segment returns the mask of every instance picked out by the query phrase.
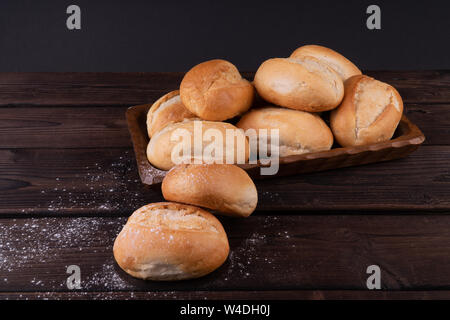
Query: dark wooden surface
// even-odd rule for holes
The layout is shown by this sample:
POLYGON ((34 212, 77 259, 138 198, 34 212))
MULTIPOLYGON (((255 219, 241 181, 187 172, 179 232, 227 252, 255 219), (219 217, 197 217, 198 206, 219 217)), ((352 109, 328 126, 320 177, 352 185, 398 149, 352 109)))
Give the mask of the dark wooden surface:
POLYGON ((408 118, 420 127, 427 138, 423 146, 407 158, 378 164, 258 181, 259 202, 257 212, 247 219, 220 218, 230 238, 231 254, 226 263, 211 275, 197 280, 172 283, 159 283, 136 280, 123 273, 114 262, 111 248, 115 237, 131 212, 142 205, 163 199, 159 189, 146 187, 140 183, 125 120, 125 109, 132 105, 153 102, 161 95, 177 87, 183 74, 130 73, 0 73, 0 299, 205 299, 274 299, 423 298, 450 299, 450 71, 387 72, 377 71, 366 73, 396 86, 404 99, 408 118), (374 263, 382 269, 382 291, 369 291, 366 287, 366 267, 374 263), (66 286, 66 267, 72 264, 80 265, 82 275, 82 290, 70 291, 66 286))
MULTIPOLYGON (((249 175, 253 180, 257 180, 307 174, 324 171, 357 166, 405 158, 418 149, 425 139, 424 135, 421 130, 404 115, 403 115, 391 140, 374 144, 349 147, 341 147, 336 144, 330 150, 279 158, 279 168, 275 174, 268 176, 261 173, 261 169, 266 165, 258 163, 240 165, 249 175)), ((147 159, 147 148, 149 141, 146 124, 147 114, 151 104, 143 104, 128 108, 126 112, 127 126, 133 145, 134 153, 141 182, 151 187, 155 187, 162 182, 167 172, 154 167, 147 159)))

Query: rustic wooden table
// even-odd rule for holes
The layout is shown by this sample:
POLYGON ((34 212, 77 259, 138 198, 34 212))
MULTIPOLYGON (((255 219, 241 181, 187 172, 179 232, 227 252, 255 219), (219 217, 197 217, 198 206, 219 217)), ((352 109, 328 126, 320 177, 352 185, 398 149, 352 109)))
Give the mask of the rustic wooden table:
POLYGON ((69 298, 146 298, 150 299, 213 298, 289 299, 356 298, 450 298, 450 71, 386 72, 366 72, 397 87, 404 99, 408 117, 422 129, 428 140, 408 158, 378 164, 258 181, 259 202, 257 212, 247 219, 220 218, 229 236, 231 249, 229 260, 219 269, 205 278, 183 282, 159 283, 136 280, 122 272, 114 262, 112 251, 113 240, 132 211, 144 204, 163 200, 160 190, 146 187, 140 183, 125 119, 125 110, 130 106, 154 101, 163 94, 177 87, 182 77, 179 73, 1 73, 0 78, 0 299, 69 298), (366 290, 366 267, 374 264, 381 268, 381 290, 366 290), (78 265, 81 270, 81 289, 70 291, 66 285, 68 265, 78 265))

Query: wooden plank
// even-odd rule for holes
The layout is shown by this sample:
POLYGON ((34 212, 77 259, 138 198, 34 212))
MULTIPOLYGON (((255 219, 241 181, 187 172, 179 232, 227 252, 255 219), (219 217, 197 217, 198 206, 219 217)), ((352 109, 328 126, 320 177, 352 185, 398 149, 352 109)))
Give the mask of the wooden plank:
POLYGON ((0 148, 81 148, 104 147, 131 147, 131 142, 125 119, 125 113, 126 107, 113 108, 107 107, 81 107, 73 108, 63 107, 57 108, 39 107, 19 107, 15 108, 0 108, 0 148))
POLYGON ((406 105, 406 114, 410 120, 420 128, 426 137, 424 144, 427 145, 450 145, 450 104, 423 105, 417 104, 406 105))
MULTIPOLYGON (((68 105, 125 106, 148 103, 156 100, 162 94, 178 88, 184 73, 0 73, 0 106, 35 105, 47 106, 68 105)), ((450 103, 450 71, 367 71, 368 74, 396 86, 406 103, 450 103)), ((245 76, 250 79, 254 76, 252 72, 245 72, 245 76)))
POLYGON ((406 291, 362 290, 288 290, 266 291, 237 291, 231 290, 229 291, 164 291, 142 292, 131 291, 93 292, 76 291, 72 292, 0 292, 0 300, 148 300, 257 300, 367 300, 450 300, 450 291, 443 290, 427 291, 406 291))
MULTIPOLYGON (((8 149, 0 150, 0 215, 37 215, 41 214, 62 215, 84 214, 128 215, 137 208, 147 203, 163 200, 159 186, 149 188, 140 183, 132 149, 8 149)), ((259 197, 258 212, 278 210, 296 212, 324 211, 337 213, 345 211, 372 213, 383 213, 372 210, 401 210, 409 212, 425 212, 448 211, 450 207, 450 146, 423 146, 407 158, 364 166, 344 168, 336 170, 256 181, 259 197)))
POLYGON ((132 150, 128 149, 121 149, 99 148, 97 149, 8 149, 0 150, 0 212, 8 214, 20 213, 25 214, 47 213, 60 214, 122 214, 127 215, 135 209, 148 202, 159 201, 163 199, 159 189, 150 189, 140 183, 132 150))
POLYGON ((118 106, 127 106, 152 102, 165 93, 177 89, 184 73, 0 73, 0 106, 32 105, 49 106, 61 105, 118 106))
POLYGON ((69 291, 66 286, 66 268, 70 265, 78 265, 81 269, 81 290, 93 292, 104 291, 164 291, 216 291, 231 290, 235 291, 314 290, 366 290, 367 270, 368 265, 378 265, 381 269, 381 286, 383 290, 450 290, 450 254, 450 215, 411 216, 407 215, 373 216, 355 215, 321 216, 253 216, 246 219, 221 218, 230 241, 231 254, 223 266, 208 276, 194 280, 178 282, 148 282, 132 278, 126 274, 115 264, 112 254, 113 241, 125 222, 125 218, 51 218, 29 219, 0 219, 0 292, 69 291))
MULTIPOLYGON (((0 108, 0 148, 81 148, 104 147, 131 147, 131 142, 125 120, 126 107, 91 107, 26 107, 0 108)), ((425 144, 450 145, 450 104, 423 105, 411 104, 406 107, 406 114, 424 133, 426 137, 425 144)))

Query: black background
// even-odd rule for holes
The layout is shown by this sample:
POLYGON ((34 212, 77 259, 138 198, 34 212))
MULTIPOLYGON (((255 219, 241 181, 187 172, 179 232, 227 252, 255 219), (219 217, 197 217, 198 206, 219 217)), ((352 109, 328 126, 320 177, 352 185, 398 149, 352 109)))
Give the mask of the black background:
POLYGON ((241 70, 254 71, 262 61, 268 58, 288 56, 293 49, 304 44, 322 44, 337 50, 352 60, 363 69, 382 70, 450 69, 450 1, 334 1, 328 0, 288 1, 284 0, 272 1, 149 1, 131 0, 127 1, 77 0, 70 1, 60 0, 50 1, 0 0, 0 71, 185 71, 199 62, 214 58, 224 58, 236 64, 241 70), (66 29, 66 9, 71 3, 81 6, 82 29, 73 31, 66 29), (381 7, 382 30, 368 30, 366 26, 366 7, 374 3, 381 7))

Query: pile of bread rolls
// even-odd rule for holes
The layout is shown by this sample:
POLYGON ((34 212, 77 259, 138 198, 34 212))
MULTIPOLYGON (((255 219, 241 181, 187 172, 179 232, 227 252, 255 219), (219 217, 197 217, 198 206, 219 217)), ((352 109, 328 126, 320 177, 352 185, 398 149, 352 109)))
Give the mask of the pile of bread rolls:
POLYGON ((167 174, 162 183, 162 193, 167 202, 154 203, 141 207, 133 213, 116 239, 113 250, 116 261, 123 270, 134 277, 150 280, 180 280, 200 277, 213 271, 225 262, 229 252, 228 239, 221 222, 204 208, 212 209, 216 213, 237 217, 247 217, 256 209, 258 197, 255 185, 246 172, 239 167, 231 164, 180 164, 173 167, 167 174))
MULTIPOLYGON (((152 105, 147 115, 147 129, 151 139, 147 149, 148 160, 157 168, 168 170, 175 165, 171 159, 171 153, 175 143, 169 139, 171 135, 178 127, 192 132, 194 121, 201 121, 205 129, 214 128, 223 132, 227 129, 279 129, 280 157, 327 150, 332 148, 335 139, 340 146, 344 147, 371 144, 388 140, 392 137, 401 118, 403 110, 402 100, 396 89, 389 85, 364 75, 352 62, 333 50, 318 45, 306 45, 297 49, 287 58, 274 58, 263 62, 256 72, 253 83, 243 79, 235 66, 229 62, 222 60, 212 60, 201 63, 188 71, 181 82, 179 90, 168 93, 152 105), (252 108, 256 96, 264 101, 265 107, 252 108), (329 120, 329 125, 323 120, 324 116, 329 120)), ((224 156, 231 151, 237 152, 234 146, 228 147, 224 140, 223 144, 224 156)))
MULTIPOLYGON (((274 58, 263 62, 256 72, 253 83, 244 79, 234 65, 224 60, 211 60, 199 64, 186 73, 178 90, 170 92, 155 102, 148 111, 147 128, 150 139, 147 149, 147 157, 151 164, 163 170, 169 170, 162 183, 163 196, 168 202, 149 204, 134 212, 116 239, 114 246, 114 256, 120 267, 133 276, 144 279, 159 280, 176 280, 200 277, 218 268, 227 258, 229 251, 227 236, 221 223, 210 213, 201 207, 211 209, 215 212, 233 216, 247 217, 255 210, 257 203, 257 193, 255 185, 245 171, 233 164, 211 163, 210 159, 201 159, 206 163, 198 164, 175 164, 170 157, 175 144, 170 138, 174 131, 181 128, 193 133, 195 121, 200 121, 204 129, 213 128, 223 132, 228 129, 235 129, 247 139, 242 131, 249 129, 279 129, 279 153, 280 157, 332 149, 335 140, 343 147, 371 144, 391 139, 402 116, 403 102, 396 89, 389 85, 364 75, 352 62, 333 50, 318 45, 306 45, 297 49, 287 58, 274 58), (263 99, 265 105, 254 107, 255 101, 263 99), (324 118, 329 119, 329 126, 324 118)), ((223 154, 225 159, 227 152, 237 152, 236 146, 228 146, 223 140, 223 154)))

